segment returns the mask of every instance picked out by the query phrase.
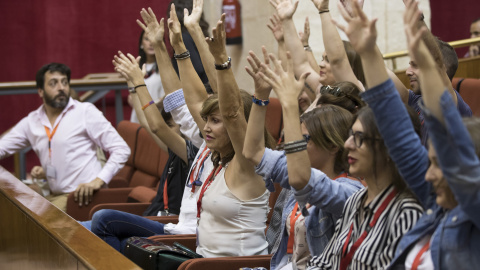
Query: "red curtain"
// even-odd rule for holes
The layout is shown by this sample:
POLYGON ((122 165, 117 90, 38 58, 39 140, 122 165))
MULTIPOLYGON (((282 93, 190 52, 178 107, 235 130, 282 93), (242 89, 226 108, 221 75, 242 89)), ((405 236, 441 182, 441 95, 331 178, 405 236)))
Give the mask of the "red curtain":
MULTIPOLYGON (((28 81, 35 80, 36 71, 43 65, 50 62, 59 62, 67 64, 72 70, 72 78, 80 78, 90 73, 98 73, 113 72, 112 60, 115 53, 119 50, 137 55, 138 51, 138 41, 141 28, 136 24, 136 19, 141 19, 140 12, 141 8, 151 7, 159 18, 166 17, 166 12, 169 1, 165 0, 138 0, 134 1, 102 0, 65 1, 61 0, 19 0, 0 1, 0 13, 2 20, 0 27, 0 36, 2 40, 0 44, 1 59, 0 72, 0 82, 21 81, 28 81)), ((0 134, 6 131, 42 103, 41 99, 36 95, 0 96, 0 134)), ((1 160, 0 164, 9 170, 13 170, 13 158, 1 160)), ((34 165, 39 164, 35 160, 31 162, 29 157, 28 170, 34 165)), ((114 120, 114 114, 108 113, 109 120, 114 120)), ((126 108, 125 113, 129 117, 130 110, 126 108)))

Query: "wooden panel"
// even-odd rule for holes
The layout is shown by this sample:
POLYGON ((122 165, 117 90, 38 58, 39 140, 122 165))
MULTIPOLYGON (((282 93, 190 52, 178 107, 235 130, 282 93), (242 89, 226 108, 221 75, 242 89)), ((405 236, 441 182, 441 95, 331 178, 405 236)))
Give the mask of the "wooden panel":
POLYGON ((41 196, 26 186, 0 166, 0 269, 141 269, 82 226, 77 222, 54 206, 41 196))

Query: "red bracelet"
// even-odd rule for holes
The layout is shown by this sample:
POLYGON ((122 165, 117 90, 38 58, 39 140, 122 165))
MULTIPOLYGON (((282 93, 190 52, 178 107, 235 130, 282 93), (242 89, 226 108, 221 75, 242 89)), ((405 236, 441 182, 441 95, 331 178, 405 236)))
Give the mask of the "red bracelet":
POLYGON ((151 105, 155 103, 154 102, 152 99, 149 103, 145 104, 142 108, 142 110, 144 110, 151 105))

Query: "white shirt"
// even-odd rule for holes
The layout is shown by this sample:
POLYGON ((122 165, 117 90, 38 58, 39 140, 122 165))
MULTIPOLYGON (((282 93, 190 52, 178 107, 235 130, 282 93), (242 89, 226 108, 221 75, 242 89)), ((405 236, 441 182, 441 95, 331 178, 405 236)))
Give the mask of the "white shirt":
POLYGON ((199 172, 202 171, 199 179, 203 185, 206 179, 213 169, 214 167, 212 162, 210 156, 205 159, 203 169, 202 168, 201 164, 195 166, 196 163, 201 161, 208 151, 203 152, 207 148, 205 143, 203 143, 198 152, 187 179, 182 199, 178 224, 169 223, 164 226, 164 231, 170 234, 195 234, 197 226, 197 204, 198 196, 202 187, 203 186, 196 186, 195 191, 192 193, 192 186, 190 182, 190 173, 197 177, 199 172))
POLYGON ((79 184, 90 182, 98 177, 106 183, 123 167, 130 154, 130 150, 128 146, 111 124, 93 104, 79 102, 70 98, 68 104, 56 120, 53 127, 47 117, 43 105, 21 120, 10 132, 0 139, 0 159, 12 154, 19 150, 31 145, 39 158, 44 171, 50 163, 55 169, 56 175, 55 179, 47 179, 51 190, 54 194, 67 193, 74 191, 79 184), (111 155, 103 168, 97 158, 96 151, 97 145, 111 155), (49 156, 48 139, 45 126, 52 132, 56 125, 59 125, 51 140, 51 161, 49 156))

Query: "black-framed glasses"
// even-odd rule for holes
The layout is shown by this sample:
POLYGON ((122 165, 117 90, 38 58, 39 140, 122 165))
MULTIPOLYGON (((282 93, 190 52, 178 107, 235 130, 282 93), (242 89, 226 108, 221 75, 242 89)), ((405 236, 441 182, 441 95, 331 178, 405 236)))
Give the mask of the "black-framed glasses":
POLYGON ((349 137, 353 136, 355 146, 358 148, 360 148, 363 143, 364 140, 381 140, 383 139, 376 138, 366 137, 363 132, 358 131, 354 132, 353 131, 351 128, 349 131, 349 137))
POLYGON ((337 97, 342 96, 346 95, 345 94, 339 87, 327 85, 325 85, 320 88, 320 94, 330 94, 337 97))
POLYGON ((311 138, 312 137, 308 134, 303 134, 303 136, 304 140, 308 143, 311 138))

